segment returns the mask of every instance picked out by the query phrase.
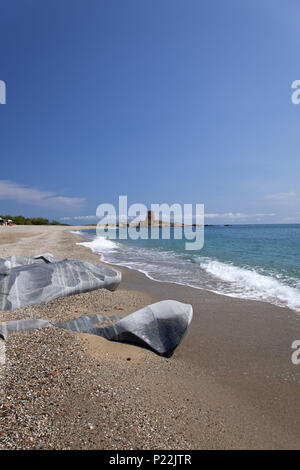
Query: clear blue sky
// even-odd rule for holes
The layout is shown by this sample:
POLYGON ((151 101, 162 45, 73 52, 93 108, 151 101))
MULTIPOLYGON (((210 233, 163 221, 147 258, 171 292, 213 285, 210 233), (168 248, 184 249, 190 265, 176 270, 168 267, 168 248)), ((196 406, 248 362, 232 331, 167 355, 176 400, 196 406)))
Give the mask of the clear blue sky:
POLYGON ((101 202, 117 203, 118 195, 128 195, 129 203, 204 203, 208 223, 300 222, 300 107, 291 103, 291 83, 300 77, 299 57, 300 45, 299 25, 300 1, 294 0, 2 0, 0 19, 0 77, 7 85, 7 105, 0 105, 0 212, 53 218, 70 217, 71 222, 87 223, 88 219, 73 218, 93 215, 101 202))

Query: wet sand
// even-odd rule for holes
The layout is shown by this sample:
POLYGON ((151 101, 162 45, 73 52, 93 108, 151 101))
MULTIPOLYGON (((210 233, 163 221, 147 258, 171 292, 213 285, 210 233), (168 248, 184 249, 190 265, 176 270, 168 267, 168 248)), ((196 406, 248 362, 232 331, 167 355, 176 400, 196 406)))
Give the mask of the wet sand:
MULTIPOLYGON (((62 347, 60 369, 60 398, 56 398, 55 388, 40 382, 43 373, 38 354, 32 346, 38 342, 49 345, 49 351, 56 344, 58 332, 48 330, 14 334, 7 342, 6 389, 3 400, 7 407, 18 391, 30 376, 26 360, 16 361, 15 357, 36 358, 35 370, 36 384, 30 387, 46 397, 32 409, 29 401, 22 400, 17 410, 29 425, 16 432, 21 422, 13 419, 12 410, 2 421, 0 413, 0 448, 32 448, 37 444, 42 448, 100 448, 221 449, 238 448, 279 449, 300 447, 300 414, 298 402, 300 367, 291 363, 291 343, 296 339, 300 339, 299 316, 293 311, 261 302, 235 299, 188 287, 151 281, 145 275, 129 269, 116 267, 122 271, 123 279, 119 289, 113 293, 101 290, 58 299, 45 305, 29 307, 13 312, 0 312, 0 321, 15 318, 37 318, 62 319, 73 318, 83 313, 127 314, 153 301, 165 299, 176 299, 193 305, 194 317, 186 337, 170 359, 162 358, 149 351, 131 346, 108 342, 90 335, 73 333, 61 334, 59 341, 73 350, 77 371, 72 380, 65 374, 70 361, 62 347), (46 407, 51 418, 36 432, 33 423, 46 407), (56 418, 54 411, 63 401, 65 410, 63 418, 56 418), (76 418, 74 414, 74 399, 70 402, 70 386, 76 398, 76 418), (83 381, 87 369, 92 371, 93 380, 83 381), (91 383, 99 385, 103 393, 91 391, 91 383), (109 393, 102 390, 109 387, 109 393)), ((0 257, 13 254, 32 255, 47 251, 60 258, 73 257, 101 263, 99 256, 86 248, 75 244, 81 238, 69 232, 76 227, 6 227, 5 232, 13 234, 14 243, 0 245, 0 257), (27 237, 16 242, 17 233, 21 237, 24 232, 34 234, 32 239, 27 237)))

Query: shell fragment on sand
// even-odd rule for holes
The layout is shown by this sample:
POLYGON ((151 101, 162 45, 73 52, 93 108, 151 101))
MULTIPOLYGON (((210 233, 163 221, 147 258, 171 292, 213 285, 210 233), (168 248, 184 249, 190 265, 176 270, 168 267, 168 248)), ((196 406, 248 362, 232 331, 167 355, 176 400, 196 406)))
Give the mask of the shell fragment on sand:
POLYGON ((105 288, 111 290, 115 290, 118 286, 121 280, 121 272, 103 265, 98 265, 74 259, 56 260, 51 254, 47 253, 32 258, 19 256, 14 256, 4 259, 0 259, 0 309, 7 310, 13 310, 30 305, 45 303, 62 296, 80 293, 100 288, 105 288))
POLYGON ((20 320, 0 323, 0 336, 6 339, 10 332, 37 328, 54 327, 62 328, 70 331, 83 332, 97 335, 111 341, 133 344, 151 349, 161 356, 170 357, 183 338, 192 319, 193 313, 192 306, 173 300, 165 300, 147 306, 125 317, 120 319, 116 316, 106 317, 100 314, 86 315, 70 321, 57 323, 45 321, 41 319, 33 320, 20 320), (97 327, 100 324, 109 321, 116 321, 109 325, 97 327))

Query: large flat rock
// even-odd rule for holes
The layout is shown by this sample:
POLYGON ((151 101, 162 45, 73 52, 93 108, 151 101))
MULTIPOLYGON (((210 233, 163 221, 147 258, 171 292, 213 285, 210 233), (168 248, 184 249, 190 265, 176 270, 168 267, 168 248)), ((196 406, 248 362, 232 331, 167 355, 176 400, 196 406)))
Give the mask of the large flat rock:
POLYGON ((62 296, 81 293, 100 288, 105 288, 111 290, 115 290, 118 286, 121 280, 121 272, 102 265, 98 265, 74 259, 56 260, 49 253, 32 258, 28 258, 19 256, 15 256, 5 259, 0 259, 0 309, 7 310, 13 310, 30 305, 45 303, 62 296))
POLYGON ((170 357, 183 338, 190 324, 193 314, 192 306, 173 300, 165 300, 147 306, 121 319, 116 316, 107 317, 100 314, 85 315, 70 321, 64 322, 50 322, 42 319, 30 320, 21 320, 5 322, 0 322, 0 336, 5 339, 12 332, 39 328, 52 327, 56 327, 65 329, 71 331, 93 334, 106 338, 107 340, 138 345, 152 350, 161 356, 170 357), (116 322, 101 328, 101 323, 107 322, 107 320, 116 322))

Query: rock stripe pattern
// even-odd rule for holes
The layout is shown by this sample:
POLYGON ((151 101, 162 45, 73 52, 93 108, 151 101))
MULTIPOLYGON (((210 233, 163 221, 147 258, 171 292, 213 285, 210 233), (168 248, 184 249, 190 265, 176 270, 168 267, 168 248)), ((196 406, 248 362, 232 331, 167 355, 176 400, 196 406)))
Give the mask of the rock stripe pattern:
POLYGON ((74 259, 58 260, 54 258, 51 254, 47 253, 46 254, 31 258, 19 256, 14 256, 4 259, 0 259, 0 309, 7 310, 15 310, 30 305, 45 303, 60 297, 89 291, 101 288, 105 288, 112 291, 116 289, 121 281, 121 272, 103 265, 98 265, 74 259))
POLYGON ((191 322, 193 314, 193 310, 191 305, 182 303, 174 300, 165 300, 147 306, 123 318, 116 316, 107 317, 100 314, 85 315, 67 322, 50 322, 42 319, 9 321, 0 323, 0 337, 7 339, 8 335, 12 332, 41 328, 52 327, 62 328, 70 331, 81 332, 97 335, 111 341, 133 344, 147 348, 162 356, 170 357, 183 338, 191 322), (100 325, 108 321, 116 322, 105 326, 100 325))
POLYGON ((1 381, 3 378, 5 374, 5 362, 6 356, 5 358, 6 348, 5 342, 0 336, 0 395, 1 393, 1 381))

